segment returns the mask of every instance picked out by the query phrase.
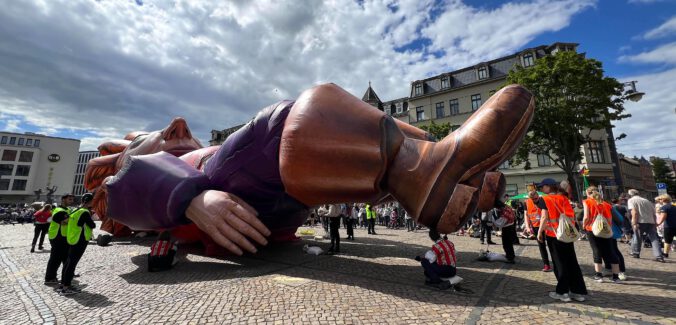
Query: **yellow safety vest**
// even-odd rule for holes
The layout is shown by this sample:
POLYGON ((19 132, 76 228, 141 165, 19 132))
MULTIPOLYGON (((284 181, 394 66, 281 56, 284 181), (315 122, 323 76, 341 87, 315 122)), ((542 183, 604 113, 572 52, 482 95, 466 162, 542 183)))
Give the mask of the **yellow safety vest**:
MULTIPOLYGON (((59 228, 61 236, 66 237, 68 233, 68 229, 67 225, 63 225, 60 223, 52 220, 49 227, 48 234, 48 238, 51 240, 55 239, 59 233, 59 228)), ((59 213, 63 211, 68 215, 71 213, 69 209, 65 209, 61 207, 56 207, 52 212, 52 217, 59 213)))
POLYGON ((89 241, 92 236, 92 229, 86 224, 83 225, 83 227, 78 226, 78 222, 83 213, 91 213, 85 208, 80 208, 72 213, 68 221, 68 231, 67 240, 68 244, 72 245, 76 245, 79 241, 82 233, 82 229, 84 226, 84 234, 85 240, 89 241))

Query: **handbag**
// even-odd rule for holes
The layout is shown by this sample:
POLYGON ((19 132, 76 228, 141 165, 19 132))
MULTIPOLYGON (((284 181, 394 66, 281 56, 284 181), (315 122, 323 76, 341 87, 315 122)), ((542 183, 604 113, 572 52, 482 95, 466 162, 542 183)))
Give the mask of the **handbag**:
POLYGON ((566 243, 571 243, 579 238, 579 233, 575 227, 570 220, 570 218, 562 212, 556 203, 554 201, 554 205, 559 213, 558 222, 558 226, 556 230, 556 238, 560 241, 566 243))
POLYGON ((605 238, 610 238, 613 236, 613 232, 607 220, 603 215, 599 213, 596 216, 592 224, 592 232, 596 237, 605 238))

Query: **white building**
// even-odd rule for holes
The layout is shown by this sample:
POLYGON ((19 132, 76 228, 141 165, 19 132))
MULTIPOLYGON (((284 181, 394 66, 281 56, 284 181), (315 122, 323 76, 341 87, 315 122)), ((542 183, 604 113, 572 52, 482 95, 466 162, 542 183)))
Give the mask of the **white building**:
POLYGON ((100 153, 97 151, 83 151, 78 153, 77 165, 74 179, 74 183, 72 192, 75 196, 79 196, 85 193, 87 191, 84 187, 84 178, 87 164, 90 160, 100 156, 100 153))
POLYGON ((7 132, 0 132, 0 204, 13 203, 27 203, 35 201, 39 192, 41 196, 40 200, 45 200, 49 189, 53 189, 53 200, 58 201, 61 195, 72 191, 80 140, 45 136, 28 132, 24 134, 7 132))

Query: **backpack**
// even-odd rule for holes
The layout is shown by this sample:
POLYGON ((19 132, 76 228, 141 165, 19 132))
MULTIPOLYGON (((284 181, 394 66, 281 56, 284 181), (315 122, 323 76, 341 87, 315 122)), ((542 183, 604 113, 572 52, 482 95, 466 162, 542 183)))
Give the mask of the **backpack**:
POLYGON ((603 215, 599 213, 596 216, 592 224, 592 232, 596 237, 605 238, 609 238, 613 237, 613 232, 611 227, 607 220, 603 215))
POLYGON ((556 238, 560 241, 566 243, 571 243, 579 238, 579 232, 570 220, 570 218, 561 211, 557 204, 554 201, 554 205, 559 213, 558 222, 558 226, 556 230, 556 238))

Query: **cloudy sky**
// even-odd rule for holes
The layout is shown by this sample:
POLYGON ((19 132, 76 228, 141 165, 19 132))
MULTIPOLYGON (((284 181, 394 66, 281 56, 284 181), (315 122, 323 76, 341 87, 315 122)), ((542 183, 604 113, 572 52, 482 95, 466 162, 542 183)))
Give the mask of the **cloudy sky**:
POLYGON ((619 151, 629 155, 676 156, 676 0, 612 0, 448 1, 419 0, 330 1, 300 0, 280 1, 26 0, 6 2, 0 12, 0 131, 31 132, 82 139, 82 150, 93 149, 104 139, 119 138, 128 131, 162 129, 173 116, 186 116, 194 134, 204 141, 209 140, 209 130, 226 128, 249 120, 259 109, 281 99, 294 98, 303 90, 322 82, 335 82, 360 98, 370 81, 383 101, 408 96, 410 81, 517 52, 521 49, 559 41, 580 43, 580 51, 603 62, 607 74, 622 81, 637 80, 639 90, 648 93, 642 101, 625 105, 633 117, 617 123, 616 134, 626 133, 628 137, 618 142, 619 151))

